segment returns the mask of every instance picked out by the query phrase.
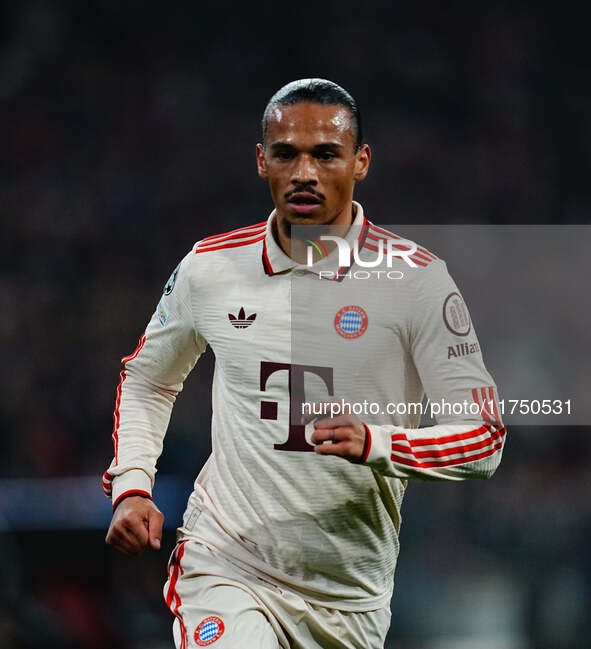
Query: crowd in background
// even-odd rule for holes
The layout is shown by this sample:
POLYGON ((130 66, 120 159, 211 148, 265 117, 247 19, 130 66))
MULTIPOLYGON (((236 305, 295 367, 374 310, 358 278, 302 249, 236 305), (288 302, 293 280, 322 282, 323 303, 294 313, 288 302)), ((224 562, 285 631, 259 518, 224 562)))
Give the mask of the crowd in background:
MULTIPOLYGON (((127 2, 52 2, 29 0, 0 7, 0 213, 2 217, 1 293, 4 307, 0 320, 5 378, 0 396, 0 479, 97 475, 97 481, 111 460, 112 412, 120 358, 133 350, 172 269, 198 238, 264 220, 272 207, 266 186, 257 178, 253 147, 260 138, 260 118, 269 96, 285 82, 304 76, 324 76, 344 85, 358 99, 374 156, 371 173, 356 195, 376 223, 582 224, 589 222, 591 114, 586 26, 577 14, 494 3, 460 3, 448 8, 417 4, 330 2, 296 6, 265 2, 256 5, 127 2)), ((475 485, 409 485, 403 512, 402 548, 393 603, 391 649, 572 649, 588 646, 591 593, 589 477, 591 438, 588 429, 565 427, 510 433, 503 464, 491 482, 475 485)), ((99 647, 157 649, 170 646, 169 617, 160 598, 166 557, 150 555, 133 564, 106 551, 101 532, 0 533, 0 646, 10 649, 43 646, 67 649, 99 647)), ((174 414, 160 470, 192 481, 209 453, 210 382, 213 359, 210 351, 190 377, 174 414)))

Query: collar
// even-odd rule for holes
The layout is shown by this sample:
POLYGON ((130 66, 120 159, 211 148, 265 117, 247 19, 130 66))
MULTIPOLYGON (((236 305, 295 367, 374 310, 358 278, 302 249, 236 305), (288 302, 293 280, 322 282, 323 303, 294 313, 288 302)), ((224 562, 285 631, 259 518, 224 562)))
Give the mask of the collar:
POLYGON ((262 262, 264 270, 267 275, 272 276, 292 270, 314 273, 325 279, 330 279, 341 281, 353 262, 353 246, 357 240, 359 250, 363 247, 368 232, 369 224, 364 215, 362 206, 354 200, 353 205, 356 215, 345 237, 351 251, 349 263, 339 268, 338 261, 338 251, 336 247, 331 253, 322 258, 311 266, 299 264, 285 253, 276 241, 273 232, 273 225, 277 210, 272 211, 267 220, 266 231, 262 249, 262 262))

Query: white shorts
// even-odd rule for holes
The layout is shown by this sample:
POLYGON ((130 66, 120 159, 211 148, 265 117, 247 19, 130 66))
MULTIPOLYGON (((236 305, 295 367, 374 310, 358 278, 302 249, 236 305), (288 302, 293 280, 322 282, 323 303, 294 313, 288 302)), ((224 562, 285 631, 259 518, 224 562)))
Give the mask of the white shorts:
POLYGON ((177 544, 171 556, 168 569, 168 579, 164 587, 164 599, 175 617, 173 632, 176 649, 184 649, 214 645, 211 649, 382 649, 390 623, 390 610, 388 606, 374 611, 356 612, 341 611, 310 604, 296 594, 281 589, 248 573, 195 540, 185 540, 177 544))

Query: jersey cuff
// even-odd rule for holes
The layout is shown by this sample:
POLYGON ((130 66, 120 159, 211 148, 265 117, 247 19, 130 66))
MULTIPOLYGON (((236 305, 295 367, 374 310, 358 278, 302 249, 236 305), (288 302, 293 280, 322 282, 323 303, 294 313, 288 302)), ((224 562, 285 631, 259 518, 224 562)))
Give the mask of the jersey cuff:
POLYGON ((372 436, 371 432, 369 428, 366 424, 362 422, 365 430, 365 435, 364 444, 361 456, 357 462, 358 463, 363 464, 366 462, 371 449, 372 443, 372 436))
POLYGON ((386 472, 390 470, 392 465, 391 459, 392 451, 392 434, 397 431, 395 426, 374 426, 370 427, 364 424, 367 435, 370 441, 367 449, 363 448, 366 453, 365 460, 362 460, 365 465, 370 467, 380 473, 386 472))
POLYGON ((135 490, 131 490, 125 492, 118 497, 113 503, 113 512, 121 502, 127 498, 132 496, 146 498, 152 500, 151 494, 147 493, 149 492, 135 490))
POLYGON ((112 500, 113 504, 118 503, 123 495, 129 492, 137 492, 137 495, 145 495, 151 498, 152 486, 152 482, 149 475, 144 471, 140 469, 131 469, 113 478, 112 485, 112 500))

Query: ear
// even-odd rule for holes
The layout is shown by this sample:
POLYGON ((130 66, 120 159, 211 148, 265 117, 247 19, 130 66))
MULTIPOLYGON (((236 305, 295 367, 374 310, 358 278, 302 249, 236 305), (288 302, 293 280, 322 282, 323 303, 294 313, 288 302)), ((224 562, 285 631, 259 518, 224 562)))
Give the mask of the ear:
POLYGON ((371 159, 371 150, 368 144, 363 144, 356 154, 355 167, 354 180, 358 182, 363 180, 367 175, 371 159))
POLYGON ((258 143, 256 146, 256 157, 258 174, 260 178, 264 180, 268 180, 264 148, 262 144, 258 143))

